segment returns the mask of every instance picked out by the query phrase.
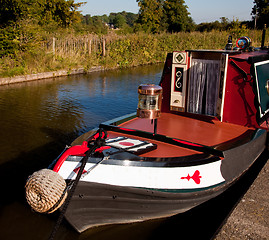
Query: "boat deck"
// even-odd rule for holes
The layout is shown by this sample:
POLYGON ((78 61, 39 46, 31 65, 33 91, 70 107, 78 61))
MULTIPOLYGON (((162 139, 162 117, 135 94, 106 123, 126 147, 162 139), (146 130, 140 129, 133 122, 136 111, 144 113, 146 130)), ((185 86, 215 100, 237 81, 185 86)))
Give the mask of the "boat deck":
MULTIPOLYGON (((158 119, 157 134, 165 135, 165 136, 179 139, 212 147, 238 139, 242 136, 253 134, 254 129, 238 125, 220 122, 219 120, 215 119, 209 121, 205 121, 170 113, 162 113, 161 117, 158 119)), ((193 155, 199 153, 199 152, 181 147, 175 146, 165 143, 150 140, 150 142, 157 144, 157 149, 142 155, 144 157, 172 157, 193 155)), ((121 127, 139 130, 149 132, 153 132, 153 125, 149 119, 135 118, 119 125, 121 127)), ((126 136, 132 138, 136 137, 114 132, 109 132, 109 137, 126 136)), ((137 138, 141 140, 148 140, 141 138, 137 138)))

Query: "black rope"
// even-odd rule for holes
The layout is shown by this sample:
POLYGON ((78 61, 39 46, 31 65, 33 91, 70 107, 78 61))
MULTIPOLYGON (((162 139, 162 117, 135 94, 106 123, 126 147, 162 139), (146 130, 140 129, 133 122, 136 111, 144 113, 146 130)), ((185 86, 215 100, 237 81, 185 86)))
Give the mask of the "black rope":
POLYGON ((243 77, 243 79, 245 82, 249 82, 253 79, 251 78, 253 77, 245 71, 238 65, 232 60, 231 59, 231 63, 235 68, 236 66, 236 69, 240 72, 243 77), (250 81, 249 79, 248 81, 248 75, 250 75, 251 77, 250 81))
POLYGON ((105 142, 105 138, 107 137, 107 133, 102 129, 99 129, 99 136, 94 143, 94 145, 87 151, 86 151, 85 155, 82 159, 80 168, 76 178, 73 183, 70 190, 65 202, 61 210, 61 212, 55 225, 50 235, 49 240, 53 240, 54 239, 59 228, 63 219, 65 213, 67 209, 71 199, 74 193, 78 183, 82 175, 84 169, 86 165, 88 158, 94 153, 96 149, 102 146, 105 142), (104 132, 104 137, 103 135, 104 132))

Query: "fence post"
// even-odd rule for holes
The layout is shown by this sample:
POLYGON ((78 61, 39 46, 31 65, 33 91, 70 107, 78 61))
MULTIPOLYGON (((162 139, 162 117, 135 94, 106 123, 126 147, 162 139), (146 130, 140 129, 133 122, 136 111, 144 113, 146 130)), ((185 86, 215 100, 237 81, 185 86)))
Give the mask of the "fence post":
POLYGON ((56 40, 54 36, 52 39, 52 52, 54 56, 55 54, 55 50, 56 40))
POLYGON ((106 56, 106 51, 105 46, 106 48, 106 42, 104 37, 103 39, 102 46, 102 50, 103 56, 106 56))
POLYGON ((88 54, 91 55, 91 51, 92 39, 88 39, 88 54))

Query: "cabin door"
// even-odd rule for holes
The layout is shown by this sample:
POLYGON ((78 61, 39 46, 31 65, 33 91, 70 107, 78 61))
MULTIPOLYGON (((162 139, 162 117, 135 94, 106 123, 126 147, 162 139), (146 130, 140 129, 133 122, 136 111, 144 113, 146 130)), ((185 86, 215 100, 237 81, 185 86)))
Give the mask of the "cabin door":
POLYGON ((189 88, 188 103, 188 112, 208 115, 215 116, 217 108, 217 101, 219 93, 219 79, 220 65, 220 61, 216 60, 192 59, 190 70, 189 88))
POLYGON ((269 60, 265 60, 267 61, 257 62, 259 63, 254 63, 254 67, 255 71, 256 82, 258 97, 259 106, 260 118, 263 118, 269 111, 269 60))

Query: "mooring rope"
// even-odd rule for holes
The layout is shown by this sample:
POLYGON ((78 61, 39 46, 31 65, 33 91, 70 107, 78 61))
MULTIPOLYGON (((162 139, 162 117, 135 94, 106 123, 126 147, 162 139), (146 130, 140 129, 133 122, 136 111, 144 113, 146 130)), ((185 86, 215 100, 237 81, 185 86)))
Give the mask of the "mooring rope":
POLYGON ((63 219, 65 213, 67 209, 72 197, 74 193, 78 183, 82 175, 88 159, 95 151, 97 149, 103 145, 105 144, 105 139, 107 135, 105 131, 103 129, 99 129, 99 136, 94 143, 94 144, 90 150, 86 151, 85 155, 82 159, 80 168, 76 178, 73 183, 70 190, 65 202, 61 210, 61 212, 53 229, 50 235, 49 240, 53 240, 54 239, 59 228, 63 219), (103 134, 104 132, 104 138, 103 136, 102 132, 103 134))

